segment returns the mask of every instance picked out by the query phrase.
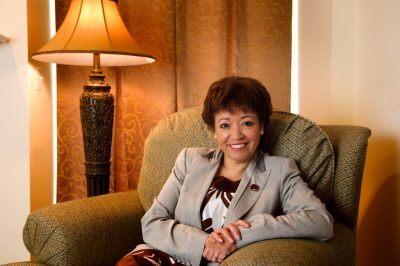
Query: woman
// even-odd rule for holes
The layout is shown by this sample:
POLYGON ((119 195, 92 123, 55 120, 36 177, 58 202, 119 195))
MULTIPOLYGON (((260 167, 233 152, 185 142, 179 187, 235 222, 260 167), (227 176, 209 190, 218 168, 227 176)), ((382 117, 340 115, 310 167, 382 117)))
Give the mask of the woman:
POLYGON ((314 194, 303 181, 294 160, 280 157, 270 156, 259 149, 261 136, 267 128, 272 110, 270 95, 262 84, 254 79, 242 77, 227 77, 212 84, 205 99, 202 116, 209 129, 213 131, 218 145, 218 149, 198 148, 184 149, 179 155, 169 178, 151 207, 142 218, 142 226, 143 238, 146 244, 140 245, 131 253, 121 259, 118 265, 144 265, 150 261, 166 265, 208 265, 221 263, 225 258, 238 249, 257 241, 276 238, 310 238, 325 241, 333 236, 333 221, 325 206, 314 194))

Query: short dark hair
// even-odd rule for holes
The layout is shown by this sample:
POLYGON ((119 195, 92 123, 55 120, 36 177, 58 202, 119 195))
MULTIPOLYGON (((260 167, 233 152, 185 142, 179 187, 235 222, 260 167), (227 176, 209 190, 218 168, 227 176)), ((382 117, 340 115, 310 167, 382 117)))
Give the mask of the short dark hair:
POLYGON ((205 98, 202 113, 202 117, 204 121, 210 129, 215 130, 215 114, 220 111, 227 111, 231 112, 236 108, 240 108, 245 111, 251 111, 256 113, 260 122, 262 123, 265 132, 269 123, 271 114, 273 109, 270 95, 265 87, 258 80, 247 77, 226 77, 211 84, 211 85, 205 98))

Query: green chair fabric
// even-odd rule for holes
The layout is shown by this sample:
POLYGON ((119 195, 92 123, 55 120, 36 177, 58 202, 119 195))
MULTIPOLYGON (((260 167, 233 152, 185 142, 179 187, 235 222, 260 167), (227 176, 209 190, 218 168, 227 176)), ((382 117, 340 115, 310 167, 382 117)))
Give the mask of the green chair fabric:
MULTIPOLYGON (((24 230, 24 242, 31 254, 35 257, 35 262, 26 265, 114 265, 116 261, 142 241, 140 225, 140 218, 149 207, 168 176, 180 150, 185 147, 203 146, 216 147, 215 140, 200 117, 201 108, 191 108, 174 114, 160 121, 146 140, 143 163, 137 190, 100 196, 57 204, 37 210, 29 215, 24 230)), ((225 260, 222 265, 355 265, 355 237, 359 199, 368 139, 371 133, 368 128, 352 126, 319 126, 301 116, 280 112, 274 112, 266 138, 270 140, 264 148, 269 152, 278 155, 289 155, 297 161, 306 181, 324 201, 335 219, 334 230, 334 238, 325 242, 303 239, 278 239, 258 242, 240 249, 225 260)))
POLYGON ((24 243, 31 254, 35 257, 37 262, 49 265, 65 266, 70 265, 114 265, 116 261, 132 249, 138 243, 142 242, 140 220, 144 213, 139 201, 136 190, 122 193, 117 193, 61 203, 32 212, 27 219, 23 233, 24 243))
POLYGON ((335 158, 333 147, 326 133, 317 125, 311 121, 301 116, 283 112, 273 112, 269 128, 263 136, 266 144, 263 149, 270 154, 294 159, 302 173, 303 178, 314 191, 315 193, 324 203, 329 204, 331 200, 334 176, 335 158))

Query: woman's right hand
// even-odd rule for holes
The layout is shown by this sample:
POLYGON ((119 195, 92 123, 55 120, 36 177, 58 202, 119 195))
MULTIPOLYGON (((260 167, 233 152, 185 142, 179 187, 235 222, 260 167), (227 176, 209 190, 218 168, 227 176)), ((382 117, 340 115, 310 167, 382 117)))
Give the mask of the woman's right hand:
POLYGON ((248 228, 252 225, 246 221, 242 220, 238 220, 237 222, 229 224, 226 226, 211 233, 206 241, 205 246, 203 253, 203 257, 210 261, 218 262, 222 262, 226 257, 237 249, 236 245, 236 241, 241 239, 241 236, 239 228, 240 226, 248 228))
POLYGON ((206 240, 205 246, 203 252, 203 257, 207 259, 208 261, 221 263, 228 255, 235 251, 236 251, 237 248, 235 243, 227 240, 224 236, 220 236, 222 240, 223 241, 217 241, 215 236, 212 236, 218 234, 215 232, 211 233, 206 240))

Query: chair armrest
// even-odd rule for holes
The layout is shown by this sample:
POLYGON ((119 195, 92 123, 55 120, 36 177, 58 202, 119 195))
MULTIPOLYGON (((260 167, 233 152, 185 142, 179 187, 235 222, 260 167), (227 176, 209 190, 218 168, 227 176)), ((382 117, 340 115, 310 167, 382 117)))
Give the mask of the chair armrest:
POLYGON ((136 246, 142 242, 141 226, 140 220, 144 213, 136 191, 117 193, 60 203, 34 211, 29 215, 25 225, 23 234, 26 247, 36 259, 37 262, 44 263, 48 265, 115 265, 116 261, 136 246))
POLYGON ((344 224, 334 223, 334 236, 331 240, 323 242, 315 240, 303 239, 278 239, 266 240, 254 243, 238 250, 227 258, 220 266, 255 265, 306 265, 310 266, 329 265, 340 265, 347 266, 354 265, 354 258, 355 254, 354 245, 355 240, 353 231, 344 224))

